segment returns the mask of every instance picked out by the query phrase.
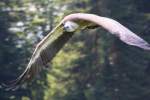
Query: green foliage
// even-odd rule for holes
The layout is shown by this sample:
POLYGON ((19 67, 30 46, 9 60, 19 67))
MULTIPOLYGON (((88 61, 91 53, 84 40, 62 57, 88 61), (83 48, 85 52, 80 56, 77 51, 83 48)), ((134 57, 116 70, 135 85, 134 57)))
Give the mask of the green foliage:
MULTIPOLYGON (((5 91, 0 88, 0 100, 142 100, 150 100, 149 91, 150 87, 149 74, 150 56, 148 52, 139 49, 139 48, 128 46, 109 34, 103 30, 99 29, 97 30, 89 30, 76 33, 73 37, 63 48, 57 55, 50 64, 50 68, 41 72, 33 81, 25 84, 16 91, 5 91)), ((128 27, 136 33, 148 41, 150 40, 149 33, 149 23, 150 19, 149 12, 147 12, 146 7, 141 6, 140 4, 144 4, 146 0, 141 1, 131 0, 117 0, 112 2, 112 0, 42 0, 2 0, 0 3, 0 70, 0 82, 2 83, 15 78, 24 70, 27 64, 35 46, 39 40, 43 38, 64 16, 71 13, 80 12, 89 12, 104 16, 113 17, 111 18, 116 19, 124 25, 128 27)))

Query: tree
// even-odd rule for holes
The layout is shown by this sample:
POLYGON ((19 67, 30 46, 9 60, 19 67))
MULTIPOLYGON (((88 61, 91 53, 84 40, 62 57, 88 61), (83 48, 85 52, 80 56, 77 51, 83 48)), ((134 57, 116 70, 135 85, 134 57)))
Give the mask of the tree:
MULTIPOLYGON (((49 69, 41 72, 33 81, 23 85, 18 90, 14 91, 5 91, 2 89, 0 89, 0 99, 3 100, 100 100, 139 100, 143 99, 145 100, 149 100, 149 87, 150 89, 149 80, 149 67, 150 63, 149 61, 150 57, 148 52, 139 49, 135 47, 128 46, 104 30, 99 29, 91 31, 89 30, 84 30, 79 33, 76 33, 72 38, 57 55, 53 60, 49 66, 49 69)), ((148 37, 149 31, 149 14, 147 6, 142 6, 142 4, 149 4, 147 0, 141 0, 137 1, 133 0, 117 0, 112 2, 112 0, 77 0, 79 1, 71 0, 35 0, 37 1, 29 0, 2 0, 0 4, 0 64, 1 68, 0 69, 1 83, 10 80, 15 79, 25 68, 28 62, 32 52, 35 46, 60 20, 66 15, 71 13, 80 12, 87 12, 96 14, 102 16, 110 17, 117 20, 129 28, 148 41, 150 38, 148 37)))

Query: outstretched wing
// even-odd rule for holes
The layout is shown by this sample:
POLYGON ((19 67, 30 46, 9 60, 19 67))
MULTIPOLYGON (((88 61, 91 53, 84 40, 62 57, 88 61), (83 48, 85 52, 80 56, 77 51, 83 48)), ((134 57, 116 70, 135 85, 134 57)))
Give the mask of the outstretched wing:
POLYGON ((9 89, 13 89, 17 88, 20 84, 24 82, 32 79, 34 75, 35 76, 44 66, 47 66, 48 62, 50 62, 57 53, 72 36, 73 34, 73 32, 68 33, 63 30, 63 26, 61 23, 52 31, 37 45, 35 50, 26 69, 25 70, 17 79, 11 82, 9 83, 11 84, 5 85, 7 87, 8 91, 9 89))
POLYGON ((121 40, 126 43, 130 45, 136 46, 145 50, 150 50, 150 44, 140 37, 128 29, 126 29, 128 28, 124 29, 118 32, 116 32, 116 34, 120 34, 120 37, 119 35, 120 40, 121 40))
POLYGON ((101 17, 101 20, 97 21, 97 23, 111 33, 115 35, 121 39, 119 40, 121 40, 127 44, 130 45, 136 46, 145 50, 150 50, 150 44, 140 37, 134 33, 124 26, 118 22, 112 19, 104 17, 101 17))
POLYGON ((93 14, 79 13, 75 13, 77 14, 71 14, 65 17, 64 19, 67 20, 82 20, 90 22, 96 24, 96 28, 98 24, 100 26, 102 27, 111 33, 117 36, 124 42, 130 45, 136 46, 146 50, 150 50, 150 44, 149 44, 144 40, 131 31, 127 28, 118 22, 110 18, 98 16, 93 14))
POLYGON ((112 19, 104 17, 102 17, 92 14, 76 13, 78 14, 73 14, 66 16, 60 24, 50 33, 38 44, 35 50, 27 67, 23 73, 13 82, 9 85, 10 89, 17 88, 15 87, 26 81, 32 79, 32 77, 38 73, 43 67, 43 66, 47 66, 48 62, 50 62, 52 59, 63 46, 69 39, 73 34, 73 32, 68 32, 64 31, 64 28, 62 23, 68 21, 76 21, 79 26, 78 30, 79 29, 83 29, 90 28, 88 29, 96 28, 99 26, 101 26, 111 33, 117 36, 124 42, 130 45, 133 45, 141 48, 146 50, 150 50, 150 44, 149 44, 144 40, 135 34, 127 28, 118 22, 112 19))

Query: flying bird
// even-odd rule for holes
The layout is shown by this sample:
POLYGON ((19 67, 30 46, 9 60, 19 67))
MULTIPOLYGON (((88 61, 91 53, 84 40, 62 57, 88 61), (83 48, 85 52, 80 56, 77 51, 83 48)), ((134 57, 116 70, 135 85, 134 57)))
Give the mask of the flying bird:
POLYGON ((28 64, 25 70, 16 80, 12 81, 9 85, 4 85, 10 89, 14 89, 19 86, 23 83, 27 81, 32 79, 38 72, 46 66, 47 66, 50 61, 55 57, 58 52, 64 45, 72 36, 75 32, 86 29, 94 29, 100 27, 101 27, 108 31, 112 34, 116 36, 125 43, 129 45, 135 46, 141 48, 145 50, 150 50, 150 44, 141 38, 124 26, 118 22, 110 18, 104 17, 99 16, 94 14, 80 13, 73 13, 75 14, 71 14, 65 17, 64 18, 53 30, 38 43, 28 64))

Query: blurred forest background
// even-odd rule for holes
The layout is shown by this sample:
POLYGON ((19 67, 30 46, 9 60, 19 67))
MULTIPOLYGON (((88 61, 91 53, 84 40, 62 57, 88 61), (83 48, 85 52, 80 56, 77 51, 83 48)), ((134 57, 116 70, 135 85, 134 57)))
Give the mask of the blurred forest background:
MULTIPOLYGON (((43 71, 31 82, 22 86, 22 87, 15 91, 6 91, 0 87, 0 100, 143 100, 150 100, 150 52, 142 50, 138 48, 126 45, 103 29, 99 29, 95 30, 87 30, 76 33, 73 37, 64 47, 53 60, 49 69, 43 71)), ((18 77, 22 73, 26 66, 37 43, 54 28, 57 23, 66 15, 77 12, 84 12, 93 13, 102 16, 109 17, 115 19, 127 27, 150 43, 150 0, 0 0, 0 83, 7 82, 18 77)))

